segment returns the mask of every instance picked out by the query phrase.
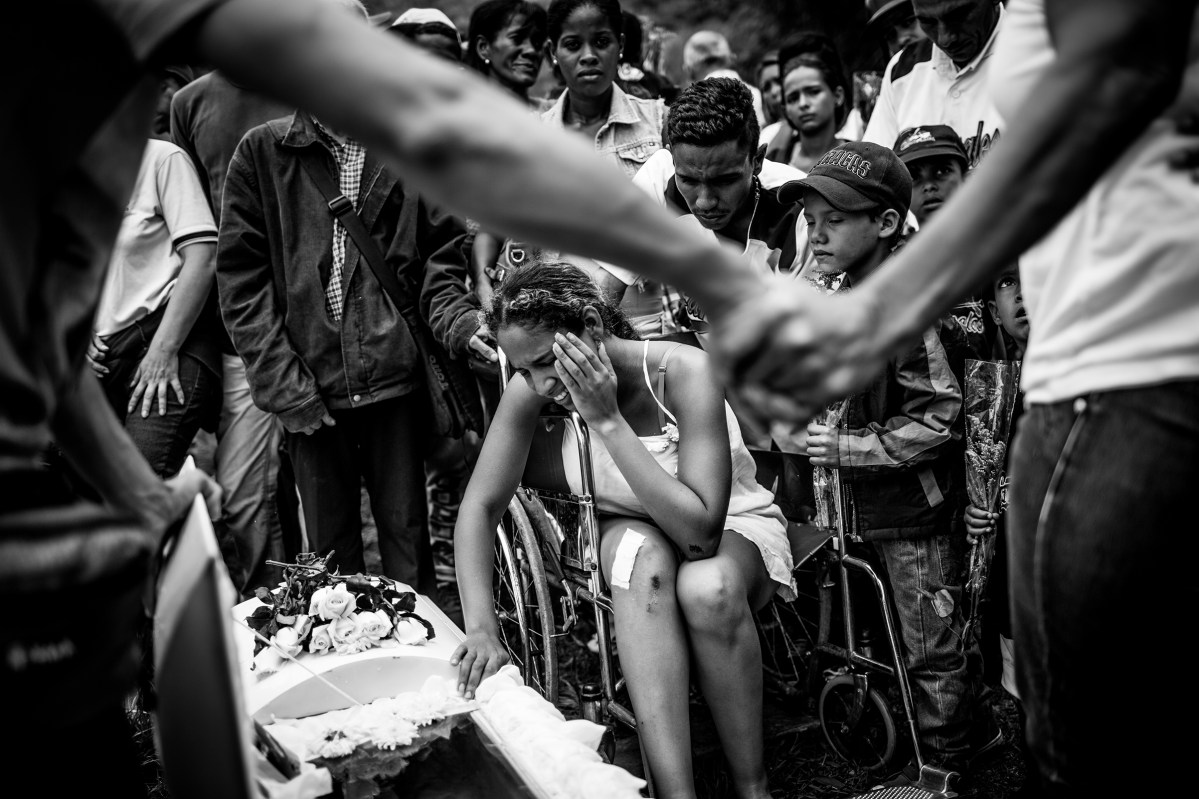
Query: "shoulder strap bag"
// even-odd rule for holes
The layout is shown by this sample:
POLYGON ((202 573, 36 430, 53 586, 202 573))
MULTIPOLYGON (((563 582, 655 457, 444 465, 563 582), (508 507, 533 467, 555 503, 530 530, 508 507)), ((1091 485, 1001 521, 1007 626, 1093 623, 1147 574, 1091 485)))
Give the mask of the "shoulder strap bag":
POLYGON ((406 324, 421 357, 438 435, 456 439, 469 429, 482 434, 484 428, 482 404, 476 380, 466 363, 451 356, 420 317, 415 304, 407 299, 397 275, 388 267, 376 242, 372 239, 350 200, 339 192, 328 174, 311 168, 302 160, 306 170, 326 200, 332 216, 342 223, 355 245, 406 324))

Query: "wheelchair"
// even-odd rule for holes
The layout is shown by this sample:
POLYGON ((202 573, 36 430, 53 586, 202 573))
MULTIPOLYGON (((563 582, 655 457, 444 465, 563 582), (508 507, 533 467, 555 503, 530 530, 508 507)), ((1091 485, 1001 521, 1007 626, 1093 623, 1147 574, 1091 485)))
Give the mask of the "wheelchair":
MULTIPOLYGON (((532 440, 522 477, 496 534, 494 596, 502 641, 528 685, 556 704, 562 688, 558 643, 578 628, 594 626, 599 667, 596 721, 637 731, 636 719, 619 671, 612 634, 612 604, 599 565, 599 522, 593 491, 590 442, 586 424, 579 415, 551 404, 542 414, 532 440), (568 487, 562 462, 562 437, 568 427, 576 444, 581 492, 575 493, 568 487)), ((768 695, 786 700, 793 708, 806 698, 816 680, 817 592, 809 591, 794 605, 775 598, 756 616, 768 695)), ((787 531, 796 563, 813 568, 804 562, 818 553, 829 532, 793 522, 787 531)), ((643 746, 642 763, 652 796, 653 783, 643 746)), ((500 352, 501 376, 505 385, 510 371, 500 352)), ((686 335, 661 337, 694 343, 686 335)), ((814 575, 805 583, 816 585, 814 575)), ((759 469, 760 478, 770 470, 759 469)))
MULTIPOLYGON (((552 405, 543 413, 532 442, 522 478, 496 533, 494 600, 502 641, 529 686, 557 705, 560 688, 558 640, 570 635, 582 620, 594 625, 599 663, 599 694, 583 712, 609 727, 616 723, 635 733, 638 726, 616 664, 612 633, 612 599, 604 584, 599 561, 599 524, 594 499, 589 435, 586 424, 578 414, 552 405), (561 440, 567 426, 574 434, 580 466, 581 493, 571 492, 562 467, 561 440)), ((654 795, 652 775, 642 746, 641 757, 650 796, 654 795)), ((609 734, 603 743, 608 761, 614 758, 614 738, 609 734)), ((501 380, 505 386, 510 375, 501 351, 501 380)))
POLYGON ((863 539, 846 529, 845 519, 850 518, 839 479, 833 479, 829 499, 835 507, 828 527, 819 528, 824 537, 816 556, 819 617, 811 675, 819 671, 824 680, 818 699, 818 716, 825 741, 840 758, 873 773, 884 773, 899 762, 901 754, 910 753, 919 768, 919 785, 870 791, 851 799, 949 799, 957 795, 950 787, 957 774, 925 762, 921 751, 915 709, 890 591, 863 539), (881 631, 881 649, 860 622, 862 616, 870 616, 870 626, 881 631), (819 666, 830 659, 841 664, 821 670, 819 666), (839 610, 838 626, 833 622, 839 610))

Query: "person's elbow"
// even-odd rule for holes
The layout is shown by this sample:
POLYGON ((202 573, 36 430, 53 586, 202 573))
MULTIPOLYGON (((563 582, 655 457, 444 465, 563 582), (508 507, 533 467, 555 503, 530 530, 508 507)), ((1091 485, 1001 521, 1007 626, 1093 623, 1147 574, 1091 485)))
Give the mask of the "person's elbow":
POLYGON ((702 523, 693 529, 682 552, 683 558, 688 561, 696 561, 708 559, 716 555, 724 532, 724 518, 719 519, 721 520, 702 523))

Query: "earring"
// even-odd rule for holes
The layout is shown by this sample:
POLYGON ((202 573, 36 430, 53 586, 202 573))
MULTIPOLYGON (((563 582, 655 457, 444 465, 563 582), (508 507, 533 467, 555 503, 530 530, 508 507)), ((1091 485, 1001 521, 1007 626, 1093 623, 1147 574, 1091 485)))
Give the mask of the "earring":
POLYGON ((483 60, 484 64, 486 65, 490 65, 491 62, 490 59, 485 57, 483 60))

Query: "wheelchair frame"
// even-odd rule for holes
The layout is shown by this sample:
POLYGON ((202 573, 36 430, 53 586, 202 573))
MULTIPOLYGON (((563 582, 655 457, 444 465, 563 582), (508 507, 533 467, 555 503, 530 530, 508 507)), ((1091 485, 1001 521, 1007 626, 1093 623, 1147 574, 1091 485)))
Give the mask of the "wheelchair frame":
MULTIPOLYGON (((518 643, 521 670, 526 682, 553 702, 558 699, 556 638, 567 635, 579 619, 580 604, 590 605, 593 613, 599 657, 601 693, 599 715, 604 724, 618 723, 636 733, 638 725, 630 704, 619 699, 625 681, 618 677, 612 639, 612 599, 604 585, 599 559, 599 521, 595 506, 590 441, 586 423, 577 413, 561 410, 542 413, 539 433, 549 436, 567 425, 574 434, 579 462, 581 494, 528 484, 536 481, 536 439, 531 448, 522 481, 496 534, 496 568, 501 581, 495 592, 502 628, 506 615, 519 626, 518 642, 504 641, 514 659, 518 657, 512 643, 518 643), (518 588, 509 591, 516 608, 508 606, 504 583, 518 588), (550 595, 557 595, 557 613, 550 595), (569 518, 575 523, 563 525, 562 518, 569 518)), ((639 741, 645 778, 653 797, 653 782, 645 752, 639 741)), ((505 386, 510 376, 506 360, 500 350, 501 384, 505 386)))

